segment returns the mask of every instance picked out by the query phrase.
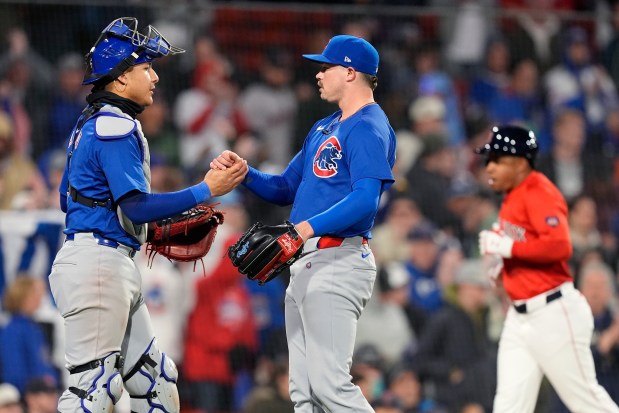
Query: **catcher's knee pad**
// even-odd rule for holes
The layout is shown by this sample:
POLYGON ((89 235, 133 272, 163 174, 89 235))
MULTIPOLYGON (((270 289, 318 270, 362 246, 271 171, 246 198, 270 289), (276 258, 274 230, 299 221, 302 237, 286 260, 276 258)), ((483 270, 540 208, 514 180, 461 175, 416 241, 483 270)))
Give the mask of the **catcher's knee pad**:
POLYGON ((79 398, 82 411, 89 413, 112 413, 113 407, 121 397, 123 390, 123 382, 120 374, 120 370, 122 366, 122 358, 119 352, 114 352, 103 358, 71 369, 69 380, 69 392, 79 398))
POLYGON ((178 373, 175 363, 158 348, 154 338, 147 349, 132 369, 123 378, 131 399, 131 411, 137 413, 161 412, 170 413, 177 413, 180 409, 179 395, 176 385, 178 373))

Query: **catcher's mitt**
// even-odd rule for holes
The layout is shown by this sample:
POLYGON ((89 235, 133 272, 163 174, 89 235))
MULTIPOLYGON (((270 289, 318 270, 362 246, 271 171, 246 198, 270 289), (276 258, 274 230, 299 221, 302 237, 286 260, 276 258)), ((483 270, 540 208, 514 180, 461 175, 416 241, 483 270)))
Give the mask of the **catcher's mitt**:
POLYGON ((256 280, 262 285, 274 278, 283 270, 288 267, 301 256, 303 247, 303 240, 292 223, 286 221, 283 225, 271 226, 266 226, 258 222, 245 232, 239 240, 228 249, 228 255, 234 266, 238 267, 240 273, 245 275, 252 280, 256 280))
POLYGON ((203 258, 209 251, 217 231, 217 227, 224 222, 223 212, 214 209, 212 205, 199 205, 176 216, 152 223, 147 238, 146 249, 151 263, 155 255, 159 254, 173 261, 194 262, 203 258))

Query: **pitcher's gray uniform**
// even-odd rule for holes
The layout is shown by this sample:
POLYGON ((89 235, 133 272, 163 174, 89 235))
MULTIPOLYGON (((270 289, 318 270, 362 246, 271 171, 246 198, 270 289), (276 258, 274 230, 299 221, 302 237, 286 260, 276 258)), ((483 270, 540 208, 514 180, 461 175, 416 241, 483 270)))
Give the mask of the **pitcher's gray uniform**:
MULTIPOLYGON (((395 161, 395 135, 384 112, 373 100, 379 58, 376 50, 365 40, 351 36, 334 36, 321 55, 303 55, 307 59, 324 64, 316 76, 322 99, 338 103, 340 110, 315 124, 307 136, 302 149, 293 159, 281 175, 268 175, 251 168, 244 184, 263 199, 283 205, 293 204, 290 220, 306 242, 304 248, 306 255, 291 266, 291 280, 285 297, 285 317, 289 353, 290 393, 297 413, 314 413, 319 406, 328 412, 373 412, 358 387, 351 383, 350 373, 357 321, 371 294, 376 275, 376 265, 368 243, 381 193, 393 183, 392 169, 395 161)), ((224 153, 218 158, 226 167, 234 157, 224 153)))

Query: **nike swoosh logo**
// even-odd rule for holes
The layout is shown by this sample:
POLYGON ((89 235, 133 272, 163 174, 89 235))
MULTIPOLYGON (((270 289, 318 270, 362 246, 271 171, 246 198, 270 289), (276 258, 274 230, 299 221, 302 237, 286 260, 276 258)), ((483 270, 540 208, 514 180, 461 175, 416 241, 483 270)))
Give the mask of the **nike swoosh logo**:
POLYGON ((369 253, 361 253, 361 257, 364 259, 368 257, 371 253, 367 252, 369 253))
POLYGON ((325 129, 324 128, 324 126, 320 125, 322 126, 319 126, 315 129, 318 131, 325 129))

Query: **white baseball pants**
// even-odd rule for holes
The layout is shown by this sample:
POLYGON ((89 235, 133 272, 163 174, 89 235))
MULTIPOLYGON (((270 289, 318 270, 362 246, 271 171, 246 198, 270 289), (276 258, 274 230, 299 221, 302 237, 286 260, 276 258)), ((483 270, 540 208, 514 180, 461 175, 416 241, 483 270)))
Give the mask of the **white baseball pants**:
MULTIPOLYGON (((508 312, 499 344, 498 361, 498 383, 494 403, 493 413, 533 413, 543 375, 547 377, 561 399, 573 413, 619 413, 619 409, 597 381, 590 346, 593 329, 593 317, 587 301, 569 282, 561 286, 562 297, 547 304, 543 302, 527 313, 518 313, 512 306, 508 312)), ((541 300, 533 298, 534 303, 541 300)))

